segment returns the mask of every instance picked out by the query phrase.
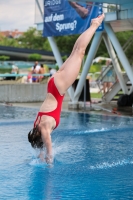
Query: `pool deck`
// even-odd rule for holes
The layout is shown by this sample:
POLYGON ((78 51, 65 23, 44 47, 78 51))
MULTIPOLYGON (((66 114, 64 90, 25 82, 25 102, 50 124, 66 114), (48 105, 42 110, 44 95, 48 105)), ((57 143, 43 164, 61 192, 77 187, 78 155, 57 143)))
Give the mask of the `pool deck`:
MULTIPOLYGON (((111 115, 124 116, 132 117, 133 115, 133 111, 132 107, 126 107, 118 108, 117 103, 118 102, 114 102, 106 103, 102 102, 101 99, 92 99, 92 103, 88 102, 86 104, 82 103, 82 107, 81 105, 80 109, 72 109, 68 108, 69 101, 67 100, 63 102, 63 106, 62 109, 63 111, 72 112, 70 111, 79 112, 93 114, 111 115)), ((11 106, 25 107, 30 108, 37 108, 39 109, 42 103, 43 102, 37 102, 35 103, 18 103, 6 104, 4 105, 11 106)))
MULTIPOLYGON (((92 103, 90 105, 90 102, 86 102, 86 104, 85 104, 82 102, 79 109, 75 109, 71 108, 71 105, 69 105, 70 101, 68 94, 66 94, 64 99, 63 104, 62 110, 65 111, 70 112, 72 111, 77 112, 98 114, 107 115, 115 115, 124 116, 128 116, 132 117, 133 115, 133 108, 131 107, 123 107, 119 108, 117 105, 117 102, 113 101, 115 102, 111 101, 110 103, 105 103, 100 99, 95 99, 91 98, 92 103)), ((43 102, 33 102, 27 103, 27 102, 25 103, 0 103, 0 105, 13 106, 21 107, 34 108, 38 108, 38 110, 43 102)), ((90 88, 90 93, 96 93, 100 90, 97 88, 90 88)))
MULTIPOLYGON (((128 116, 133 117, 133 108, 131 107, 124 107, 118 108, 117 103, 117 102, 104 103, 101 99, 95 99, 91 98, 92 103, 91 106, 89 102, 87 102, 84 106, 84 103, 83 102, 81 107, 80 105, 80 109, 73 109, 70 104, 70 99, 68 95, 68 93, 65 97, 63 104, 63 111, 70 111, 79 112, 92 113, 106 115, 115 115, 128 116), (113 112, 116 111, 115 113, 113 112)), ((42 103, 41 100, 40 102, 20 103, 0 103, 1 105, 12 106, 24 107, 33 108, 37 108, 39 109, 42 103)), ((95 93, 99 92, 99 88, 94 88, 90 87, 90 93, 95 93)), ((0 81, 0 84, 10 84, 12 83, 17 84, 17 82, 12 81, 12 82, 7 81, 3 82, 4 81, 0 81)), ((3 102, 2 100, 1 102, 3 102)))

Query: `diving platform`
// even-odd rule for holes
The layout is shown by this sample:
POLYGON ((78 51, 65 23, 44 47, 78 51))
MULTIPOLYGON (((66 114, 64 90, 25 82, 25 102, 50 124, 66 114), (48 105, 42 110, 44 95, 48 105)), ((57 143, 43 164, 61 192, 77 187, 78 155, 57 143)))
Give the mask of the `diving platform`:
MULTIPOLYGON (((91 0, 91 2, 94 2, 103 3, 103 11, 105 14, 104 27, 104 31, 102 32, 96 32, 94 36, 84 64, 82 72, 77 87, 75 91, 74 91, 71 86, 68 91, 71 101, 76 103, 78 101, 84 85, 85 80, 93 60, 94 59, 98 49, 101 42, 101 40, 103 40, 105 44, 110 57, 118 79, 120 83, 113 89, 112 87, 111 93, 106 95, 105 101, 112 101, 110 100, 114 98, 113 97, 118 91, 121 88, 124 94, 128 94, 132 91, 131 90, 129 91, 127 86, 126 83, 127 79, 131 82, 132 87, 133 85, 133 71, 130 63, 125 53, 123 48, 120 44, 115 34, 115 32, 127 31, 132 31, 133 29, 133 1, 131 0, 91 0), (120 64, 121 63, 127 75, 126 79, 123 75, 120 64)), ((43 0, 36 0, 36 8, 37 12, 40 16, 40 20, 36 20, 37 29, 39 30, 43 30, 43 22, 44 16, 43 18, 44 13, 43 8, 43 0)), ((60 53, 53 37, 48 37, 49 42, 56 60, 59 67, 61 66, 63 62, 60 53)), ((85 2, 87 1, 83 0, 78 1, 78 0, 76 2, 85 2)), ((132 41, 128 42, 131 43, 132 41)), ((130 44, 125 44, 128 45, 130 44)))

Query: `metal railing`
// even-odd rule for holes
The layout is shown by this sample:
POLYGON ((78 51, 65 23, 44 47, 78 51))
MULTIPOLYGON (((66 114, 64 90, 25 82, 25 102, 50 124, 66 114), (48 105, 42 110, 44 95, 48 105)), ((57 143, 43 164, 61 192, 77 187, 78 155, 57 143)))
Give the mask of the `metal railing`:
POLYGON ((96 82, 100 91, 101 93, 102 91, 101 84, 106 75, 109 71, 109 70, 113 68, 113 66, 109 64, 110 65, 108 65, 103 69, 101 73, 96 80, 96 82))
POLYGON ((127 50, 132 43, 133 41, 133 35, 131 35, 124 45, 123 44, 123 48, 122 46, 124 52, 127 50))
MULTIPOLYGON (((6 73, 4 74, 0 74, 0 77, 19 77, 28 76, 28 74, 10 74, 6 73)), ((40 76, 49 77, 50 75, 50 73, 46 73, 44 74, 31 74, 31 76, 40 76)))

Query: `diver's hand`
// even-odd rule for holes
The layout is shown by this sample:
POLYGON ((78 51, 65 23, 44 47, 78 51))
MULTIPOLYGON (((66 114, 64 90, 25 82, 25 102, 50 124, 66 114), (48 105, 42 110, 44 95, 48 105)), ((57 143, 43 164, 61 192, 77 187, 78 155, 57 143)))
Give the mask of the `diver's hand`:
POLYGON ((46 162, 48 164, 52 164, 53 162, 53 156, 48 154, 46 154, 46 157, 44 151, 40 151, 39 156, 38 154, 38 158, 39 158, 41 162, 46 162))
POLYGON ((41 162, 45 162, 44 153, 43 151, 40 151, 40 155, 39 153, 38 158, 39 158, 41 162))
POLYGON ((46 155, 45 160, 47 164, 52 164, 53 163, 53 159, 52 155, 46 155))

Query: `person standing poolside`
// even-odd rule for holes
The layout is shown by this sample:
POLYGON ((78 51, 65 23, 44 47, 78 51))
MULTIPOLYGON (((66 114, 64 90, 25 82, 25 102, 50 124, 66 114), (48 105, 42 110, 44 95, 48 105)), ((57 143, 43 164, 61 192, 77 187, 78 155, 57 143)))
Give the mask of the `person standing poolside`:
POLYGON ((56 69, 52 68, 49 68, 50 72, 49 70, 50 76, 50 77, 54 75, 56 73, 56 69))
POLYGON ((43 74, 40 76, 39 77, 39 82, 41 82, 44 77, 45 71, 43 64, 41 64, 40 67, 39 74, 43 74))
POLYGON ((32 72, 35 68, 37 74, 38 72, 39 74, 40 66, 39 64, 38 61, 35 61, 34 67, 33 65, 31 69, 32 72))
POLYGON ((114 70, 113 66, 112 66, 110 61, 107 61, 106 66, 107 67, 103 69, 107 72, 106 73, 103 79, 103 92, 104 94, 109 91, 109 90, 116 81, 117 79, 116 74, 114 70))
POLYGON ((33 129, 29 132, 28 137, 29 142, 30 142, 32 147, 35 148, 40 148, 40 153, 39 157, 47 163, 52 163, 52 147, 51 134, 54 129, 59 125, 60 120, 60 116, 62 104, 65 93, 68 89, 73 83, 76 79, 79 73, 83 58, 87 47, 95 32, 102 22, 104 18, 104 14, 102 14, 102 15, 94 19, 92 19, 90 27, 84 32, 79 36, 68 59, 64 62, 60 69, 50 78, 47 87, 47 95, 42 105, 34 123, 34 125, 33 129), (44 159, 43 155, 43 147, 47 148, 46 149, 46 155, 44 159))
MULTIPOLYGON (((40 69, 40 64, 39 66, 38 61, 36 61, 34 65, 31 69, 32 74, 38 74, 40 69)), ((37 76, 32 76, 32 82, 39 82, 39 77, 37 76)))

